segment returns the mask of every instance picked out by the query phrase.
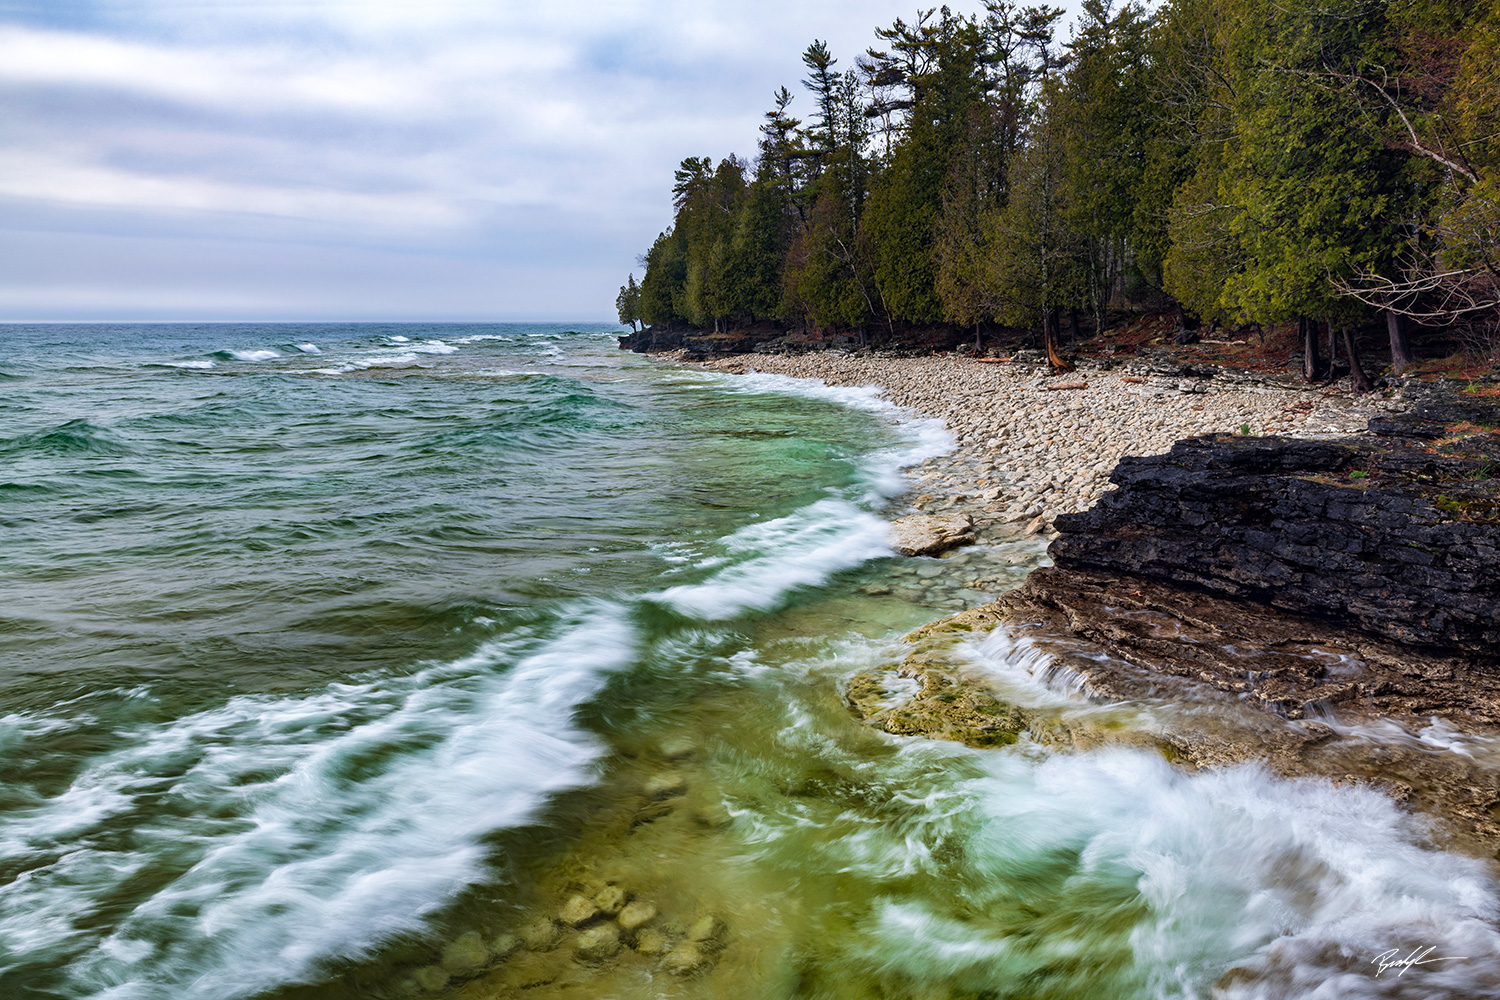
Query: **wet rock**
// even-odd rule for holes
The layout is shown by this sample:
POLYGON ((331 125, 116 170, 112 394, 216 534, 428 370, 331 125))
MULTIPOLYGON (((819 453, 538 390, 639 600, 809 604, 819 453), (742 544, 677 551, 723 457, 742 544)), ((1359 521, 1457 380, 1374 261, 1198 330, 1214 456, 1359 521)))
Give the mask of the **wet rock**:
POLYGON ((614 956, 621 950, 620 929, 612 924, 599 924, 581 931, 574 943, 574 954, 579 960, 587 962, 597 962, 614 956))
POLYGON ((938 515, 916 514, 901 518, 891 525, 891 545, 902 556, 924 556, 937 555, 963 545, 972 544, 975 540, 973 518, 967 514, 959 512, 938 515))
POLYGON ((443 989, 448 985, 452 978, 449 972, 437 965, 420 968, 414 971, 411 978, 420 990, 427 992, 436 992, 443 989))
POLYGON ((645 928, 636 935, 634 949, 641 954, 651 956, 663 954, 669 949, 670 941, 666 934, 660 930, 652 928, 645 928))
POLYGON ((456 976, 468 975, 478 971, 488 965, 491 957, 490 950, 480 933, 475 930, 463 934, 446 946, 441 953, 440 965, 445 971, 456 976))
POLYGON ((698 825, 712 829, 720 829, 733 822, 733 816, 726 805, 720 799, 701 804, 693 812, 692 818, 698 825))
POLYGON ((492 961, 503 961, 509 958, 523 947, 523 943, 517 935, 506 933, 502 933, 495 936, 489 943, 488 948, 492 961))
POLYGON ((1180 442, 1165 456, 1124 458, 1111 479, 1121 488, 1104 496, 1089 512, 1058 517, 1060 536, 1048 551, 1059 567, 1160 579, 1357 627, 1384 640, 1500 663, 1500 481, 1477 478, 1485 458, 1439 454, 1403 439, 1365 439, 1322 442, 1221 436, 1180 442))
POLYGON ((667 772, 653 776, 644 784, 644 792, 649 799, 656 800, 662 800, 680 796, 687 792, 687 778, 681 774, 674 772, 667 772))
POLYGON ((680 976, 688 976, 702 971, 709 965, 709 960, 697 943, 685 940, 670 949, 663 960, 663 964, 667 971, 680 976))
POLYGON ((544 951, 555 947, 560 937, 560 929, 554 921, 548 918, 539 918, 523 927, 519 933, 519 937, 526 948, 531 951, 544 951))
POLYGON ((697 747, 692 738, 686 735, 675 735, 662 741, 659 747, 659 751, 662 757, 670 761, 679 761, 688 759, 695 755, 697 747))
POLYGON ((563 923, 573 927, 578 927, 595 919, 600 915, 600 910, 595 901, 581 895, 574 895, 567 901, 559 914, 559 918, 563 923))
POLYGON ((697 944, 702 948, 709 949, 719 946, 727 932, 727 928, 723 921, 715 915, 709 914, 700 917, 691 925, 686 935, 688 941, 697 944))
POLYGON ((635 900, 624 906, 618 913, 617 921, 621 928, 627 931, 635 931, 650 923, 658 914, 657 908, 651 904, 640 900, 635 900))
POLYGON ((609 886, 598 892, 593 901, 599 913, 608 917, 613 917, 620 913, 626 906, 630 899, 630 894, 625 890, 617 886, 609 886))

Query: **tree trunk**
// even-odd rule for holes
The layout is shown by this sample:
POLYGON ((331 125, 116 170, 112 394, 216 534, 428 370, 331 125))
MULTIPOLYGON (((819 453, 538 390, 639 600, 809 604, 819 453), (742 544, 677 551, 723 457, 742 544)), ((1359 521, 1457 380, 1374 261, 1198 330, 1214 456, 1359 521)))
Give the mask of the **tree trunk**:
POLYGON ((1069 315, 1070 331, 1071 343, 1075 345, 1081 341, 1080 329, 1079 312, 1077 308, 1071 308, 1069 315))
POLYGON ((1398 313, 1387 309, 1386 320, 1391 352, 1393 371, 1398 375, 1413 364, 1407 334, 1405 318, 1398 313))
POLYGON ((1353 334, 1350 327, 1346 326, 1342 331, 1342 335, 1346 354, 1349 362, 1351 375, 1355 391, 1359 393, 1371 392, 1373 387, 1362 368, 1359 360, 1353 334))
POLYGON ((1331 321, 1327 324, 1329 355, 1329 367, 1328 376, 1331 380, 1335 375, 1335 370, 1339 357, 1338 334, 1334 325, 1331 321))
POLYGON ((1298 319, 1300 333, 1303 344, 1305 381, 1316 382, 1322 374, 1319 339, 1317 326, 1309 317, 1303 316, 1298 319))
POLYGON ((975 329, 975 355, 978 356, 983 352, 983 341, 980 324, 976 322, 975 329))
POLYGON ((1057 312, 1055 309, 1046 312, 1044 316, 1044 344, 1049 366, 1054 373, 1073 371, 1073 366, 1059 355, 1056 349, 1055 342, 1055 333, 1058 319, 1057 312))

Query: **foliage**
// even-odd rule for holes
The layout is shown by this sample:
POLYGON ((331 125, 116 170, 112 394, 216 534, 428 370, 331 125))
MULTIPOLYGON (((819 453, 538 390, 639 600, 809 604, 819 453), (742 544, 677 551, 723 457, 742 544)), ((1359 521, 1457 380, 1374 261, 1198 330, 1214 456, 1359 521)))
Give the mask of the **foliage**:
POLYGON ((1167 0, 1153 9, 1136 0, 1086 0, 1067 40, 1057 39, 1061 8, 987 0, 975 14, 934 7, 874 30, 876 43, 844 71, 826 42, 815 40, 801 53, 811 102, 805 121, 792 113, 793 93, 781 87, 763 121, 756 161, 686 157, 673 177, 674 222, 648 250, 635 313, 621 312, 648 322, 724 326, 775 316, 786 324, 858 329, 944 322, 976 328, 993 321, 1056 330, 1060 312, 1103 326, 1107 310, 1168 293, 1204 321, 1269 324, 1293 318, 1347 329, 1387 312, 1394 350, 1405 329, 1394 317, 1500 331, 1500 0, 1328 0, 1313 6, 1266 0, 1167 0))

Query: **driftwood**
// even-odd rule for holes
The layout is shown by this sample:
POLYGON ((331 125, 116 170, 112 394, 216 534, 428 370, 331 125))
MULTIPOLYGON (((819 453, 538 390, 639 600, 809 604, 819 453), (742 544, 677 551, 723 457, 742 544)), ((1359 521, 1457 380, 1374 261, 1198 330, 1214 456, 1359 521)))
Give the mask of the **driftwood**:
POLYGON ((1054 391, 1080 389, 1085 389, 1089 387, 1087 382, 1080 381, 1074 382, 1039 386, 1044 391, 1054 391))
POLYGON ((972 358, 971 360, 977 363, 996 364, 1005 363, 1009 363, 1013 360, 1010 358, 972 358))
POLYGON ((1134 384, 1146 384, 1148 380, 1144 378, 1132 376, 1121 376, 1121 381, 1134 384))

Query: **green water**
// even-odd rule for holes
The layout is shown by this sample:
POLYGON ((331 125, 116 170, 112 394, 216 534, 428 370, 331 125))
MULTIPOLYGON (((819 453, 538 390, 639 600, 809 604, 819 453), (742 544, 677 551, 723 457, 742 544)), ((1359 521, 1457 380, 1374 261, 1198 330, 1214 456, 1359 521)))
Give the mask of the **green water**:
MULTIPOLYGON (((1027 740, 995 751, 883 736, 855 721, 841 695, 850 675, 902 659, 901 632, 964 605, 973 578, 1015 584, 1040 554, 1034 543, 1003 540, 945 562, 891 558, 881 516, 901 487, 898 467, 945 448, 941 430, 877 403, 872 393, 703 374, 616 351, 605 326, 15 327, 1 331, 0 555, 0 996, 75 998, 395 997, 987 997, 1400 996, 1369 962, 1386 948, 1432 942, 1466 961, 1421 968, 1421 996, 1482 996, 1498 980, 1495 888, 1485 865, 1431 849, 1413 820, 1372 792, 1276 780, 1253 768, 1187 776, 1147 750, 1058 753, 1027 740), (558 922, 572 904, 613 894, 635 902, 632 918, 558 922)), ((1116 712, 1121 726, 1148 708, 1089 706, 1036 680, 1033 655, 998 639, 966 653, 1016 700, 1065 716, 1116 712)))

